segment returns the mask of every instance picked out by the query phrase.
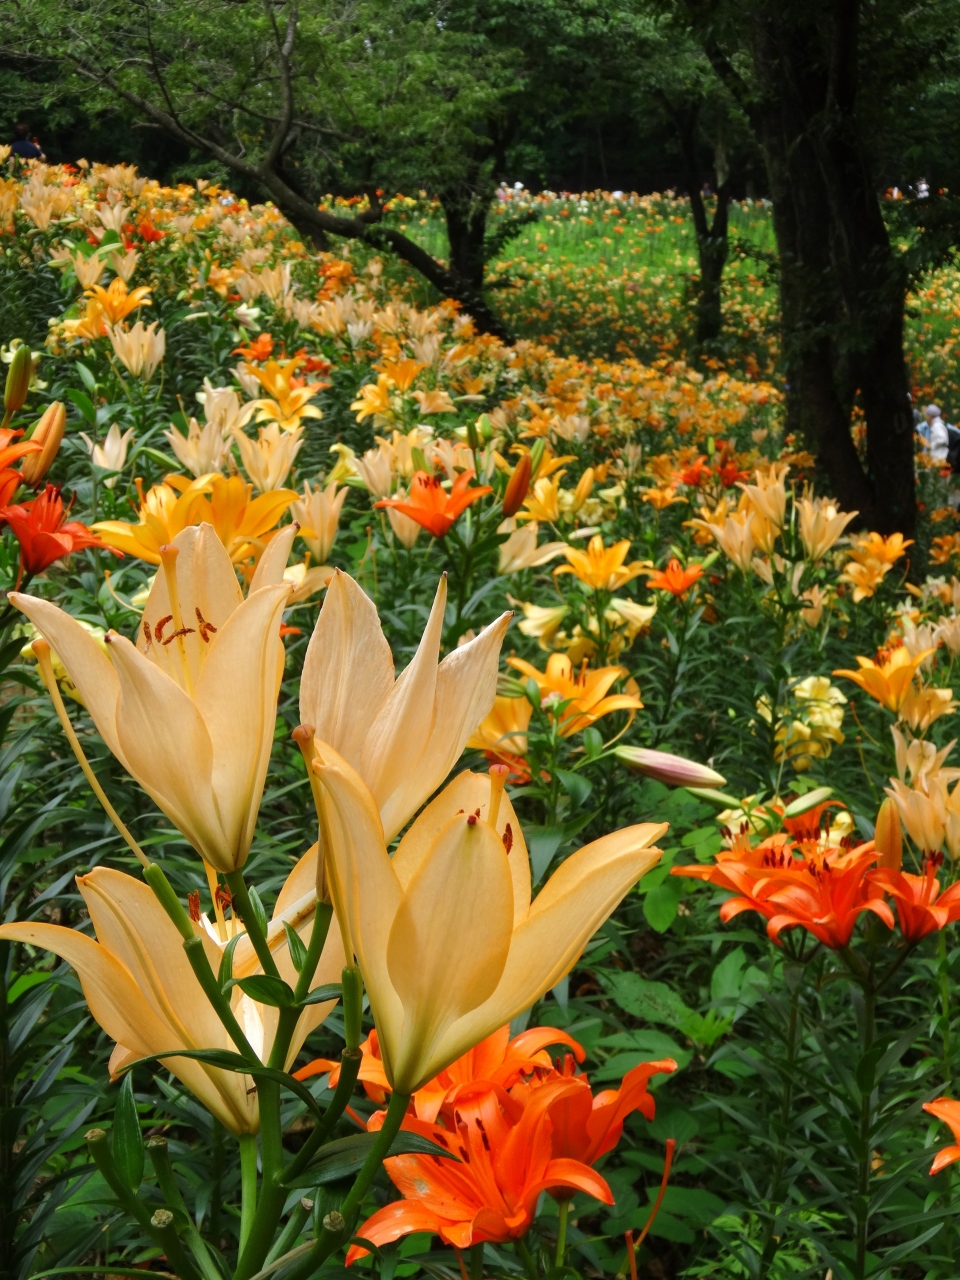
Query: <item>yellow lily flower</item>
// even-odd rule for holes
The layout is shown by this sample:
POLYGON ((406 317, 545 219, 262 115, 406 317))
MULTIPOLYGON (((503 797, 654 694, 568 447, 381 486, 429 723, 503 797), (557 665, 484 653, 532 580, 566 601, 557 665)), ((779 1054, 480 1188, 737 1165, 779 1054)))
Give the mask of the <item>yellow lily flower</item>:
POLYGON ((842 669, 833 671, 833 675, 849 678, 871 696, 892 712, 898 713, 907 696, 917 672, 925 659, 935 652, 935 648, 926 648, 913 657, 904 645, 895 649, 881 664, 858 655, 856 659, 860 667, 859 671, 842 669))
POLYGON ((566 544, 558 541, 550 542, 538 546, 538 523, 532 521, 518 528, 516 518, 510 517, 500 523, 497 533, 510 535, 500 547, 498 572, 503 575, 521 571, 527 568, 540 567, 564 552, 566 544))
POLYGON ((234 437, 240 452, 242 466, 257 490, 264 493, 279 489, 284 485, 302 444, 303 428, 299 426, 282 434, 277 422, 270 422, 267 426, 259 428, 258 439, 254 441, 240 430, 235 430, 234 437))
POLYGON ((137 524, 121 521, 99 522, 93 527, 108 546, 156 565, 161 563, 160 548, 173 542, 182 528, 206 522, 212 525, 234 563, 260 556, 280 518, 298 495, 291 489, 274 489, 253 498, 252 489, 240 476, 225 477, 209 473, 192 481, 182 476, 167 476, 162 484, 154 486, 141 500, 140 519, 137 524))
POLYGON ((463 772, 423 811, 390 859, 374 799, 358 774, 324 744, 318 744, 319 757, 313 764, 320 783, 323 841, 329 856, 331 892, 347 949, 356 955, 376 1021, 384 1068, 394 1090, 409 1095, 489 1034, 526 1009, 570 971, 590 938, 635 882, 660 859, 653 841, 667 830, 666 824, 642 824, 609 835, 570 855, 531 903, 529 862, 520 826, 500 780, 463 772))
POLYGON ((802 543, 810 560, 816 563, 830 550, 842 535, 848 524, 857 516, 858 512, 842 512, 830 498, 813 499, 805 495, 795 503, 799 516, 799 530, 802 543))
POLYGON ((609 666, 592 670, 585 663, 575 676, 572 660, 566 654, 554 653, 548 659, 545 673, 540 671, 524 660, 513 657, 508 659, 509 665, 536 682, 541 692, 542 705, 548 710, 557 703, 568 702, 568 707, 561 713, 560 728, 561 736, 569 736, 587 727, 605 715, 617 710, 636 711, 644 706, 639 697, 632 693, 608 695, 607 691, 618 680, 627 675, 626 669, 618 666, 609 666))
POLYGON ((290 584, 255 586, 244 602, 233 566, 211 527, 206 524, 182 531, 164 554, 163 572, 157 574, 144 610, 136 645, 114 632, 107 634, 107 654, 71 616, 50 602, 13 592, 9 599, 29 618, 59 656, 107 746, 208 864, 225 873, 241 868, 249 853, 273 741, 283 649, 278 629, 290 584))
POLYGON ((396 681, 393 659, 373 603, 349 576, 338 570, 331 579, 306 655, 301 678, 300 721, 314 727, 317 740, 331 745, 359 774, 374 796, 387 840, 392 840, 449 774, 469 738, 494 703, 500 647, 512 614, 506 613, 438 663, 446 600, 446 579, 442 578, 417 653, 396 681))
POLYGON ((129 291, 124 280, 118 276, 106 288, 97 285, 85 290, 85 296, 97 304, 103 317, 112 325, 116 325, 132 312, 143 306, 151 306, 152 302, 149 297, 151 290, 148 286, 141 286, 129 291))
POLYGON ((565 473, 558 470, 551 478, 543 477, 536 480, 532 491, 524 500, 525 512, 518 513, 518 519, 543 521, 555 524, 560 518, 560 481, 565 473))
POLYGON ((518 624, 521 633, 538 639, 539 647, 548 651, 564 619, 570 611, 569 606, 563 604, 556 606, 539 606, 529 602, 521 602, 520 606, 524 614, 524 620, 518 624))
POLYGON ((513 697, 497 695, 492 708, 468 741, 467 746, 500 756, 524 757, 527 749, 527 732, 532 714, 532 705, 526 697, 513 697))
MULTIPOLYGON (((76 930, 35 921, 0 925, 0 940, 21 942, 52 951, 76 968, 91 1014, 116 1045, 109 1063, 112 1076, 136 1059, 175 1049, 236 1049, 191 969, 178 932, 149 887, 140 880, 113 869, 99 867, 76 880, 95 928, 97 940, 76 930)), ((223 1125, 236 1134, 256 1133, 260 1125, 254 1078, 211 1067, 189 1058, 163 1058, 163 1063, 223 1125)), ((316 848, 302 857, 281 890, 267 938, 282 978, 293 986, 297 976, 289 954, 284 921, 309 941, 315 909, 316 848)), ((255 1052, 266 1063, 276 1034, 278 1009, 255 1002, 237 987, 231 993, 232 1008, 255 1052)), ((343 966, 342 944, 337 930, 330 931, 311 987, 336 981, 343 966)), ((285 1064, 291 1066, 308 1033, 324 1020, 335 1001, 307 1007, 300 1015, 285 1064)), ((244 935, 233 952, 233 976, 246 977, 262 972, 252 946, 244 935)), ((218 970, 225 943, 202 921, 195 924, 214 973, 218 970)), ((236 920, 228 922, 234 930, 242 928, 236 920)))
POLYGON ((356 414, 358 424, 368 417, 373 417, 375 421, 389 417, 391 413, 390 394, 393 382, 386 374, 380 373, 375 384, 369 383, 360 388, 357 399, 349 406, 356 414))
POLYGON ((624 563, 631 544, 629 540, 624 540, 605 548, 602 536, 598 534, 590 539, 586 552, 573 547, 567 547, 564 551, 568 564, 553 571, 555 576, 571 573, 578 577, 584 584, 596 590, 616 591, 652 565, 650 561, 635 561, 628 565, 624 563))
POLYGON ((301 386, 294 386, 295 372, 303 360, 296 357, 286 361, 268 360, 262 367, 248 366, 249 374, 259 382, 269 394, 269 398, 259 399, 253 402, 257 408, 256 421, 274 421, 283 431, 291 431, 298 427, 304 417, 319 419, 323 417, 322 411, 309 403, 328 383, 306 383, 301 386))

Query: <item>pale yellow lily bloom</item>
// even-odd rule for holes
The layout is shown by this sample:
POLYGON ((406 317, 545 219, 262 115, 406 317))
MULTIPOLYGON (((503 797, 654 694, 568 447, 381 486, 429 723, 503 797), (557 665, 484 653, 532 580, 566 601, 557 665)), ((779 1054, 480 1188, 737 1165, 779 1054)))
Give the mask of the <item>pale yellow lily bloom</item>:
POLYGON ((392 840, 431 794, 444 782, 470 737, 494 703, 500 646, 512 615, 508 612, 438 663, 446 600, 446 579, 441 579, 427 625, 414 658, 396 681, 392 656, 373 603, 349 576, 337 570, 329 583, 325 600, 307 650, 301 679, 300 712, 301 722, 313 726, 317 739, 332 746, 360 775, 375 798, 387 840, 392 840))
POLYGON ((323 743, 313 767, 320 781, 323 836, 333 900, 348 951, 353 949, 370 999, 387 1076, 395 1090, 408 1095, 497 1028, 527 1009, 571 970, 592 935, 637 880, 660 860, 652 842, 667 830, 666 824, 641 824, 604 837, 569 856, 531 903, 529 865, 520 827, 509 801, 491 778, 463 772, 418 817, 390 859, 374 799, 358 774, 323 743))
MULTIPOLYGON (((140 880, 112 869, 100 867, 76 880, 95 928, 97 940, 76 930, 39 922, 10 923, 0 927, 0 940, 17 941, 52 951, 76 968, 91 1014, 116 1045, 109 1063, 112 1076, 137 1059, 176 1049, 236 1049, 190 967, 179 933, 149 887, 140 880)), ((163 1058, 163 1064, 234 1134, 256 1133, 260 1125, 254 1078, 208 1066, 190 1058, 163 1058)), ((284 923, 290 924, 308 944, 315 912, 316 847, 301 858, 280 892, 267 938, 281 977, 293 986, 298 978, 290 957, 284 923)), ((277 1031, 278 1009, 255 1002, 237 987, 231 990, 231 1006, 254 1051, 266 1062, 277 1031)), ((339 931, 331 928, 311 988, 338 980, 344 961, 339 931)), ((308 1033, 323 1021, 335 1001, 309 1006, 300 1015, 287 1055, 286 1067, 291 1066, 308 1033)), ((252 946, 244 935, 233 952, 233 976, 246 977, 262 972, 252 946)), ((195 925, 214 973, 218 970, 225 944, 201 921, 195 925)))
POLYGON ((234 430, 234 438, 240 453, 243 468, 257 491, 264 493, 283 488, 303 441, 303 426, 297 426, 282 433, 277 422, 271 422, 259 429, 257 441, 253 440, 240 430, 234 430))
POLYGON ((810 560, 816 563, 834 546, 848 525, 858 515, 858 511, 842 512, 831 498, 813 499, 805 493, 795 504, 799 518, 799 530, 802 543, 810 560))
MULTIPOLYGON (((184 529, 173 542, 175 553, 156 577, 143 613, 136 645, 116 633, 107 634, 107 654, 75 619, 50 602, 14 592, 9 599, 30 619, 59 656, 107 746, 208 864, 225 873, 241 868, 249 853, 273 741, 283 650, 279 630, 282 612, 291 588, 285 583, 266 585, 263 574, 244 601, 231 561, 210 524, 184 529)), ((286 555, 275 578, 282 578, 286 555)))
POLYGON ((324 489, 319 486, 311 491, 310 483, 304 482, 303 497, 291 505, 291 515, 300 525, 300 536, 309 549, 317 565, 325 565, 336 538, 341 510, 348 491, 345 486, 338 489, 336 482, 328 482, 324 489))
POLYGON ((498 572, 505 575, 526 569, 539 567, 549 562, 565 551, 567 543, 555 541, 538 546, 538 523, 533 521, 518 527, 516 517, 508 517, 498 526, 497 533, 510 535, 499 549, 499 561, 498 572))

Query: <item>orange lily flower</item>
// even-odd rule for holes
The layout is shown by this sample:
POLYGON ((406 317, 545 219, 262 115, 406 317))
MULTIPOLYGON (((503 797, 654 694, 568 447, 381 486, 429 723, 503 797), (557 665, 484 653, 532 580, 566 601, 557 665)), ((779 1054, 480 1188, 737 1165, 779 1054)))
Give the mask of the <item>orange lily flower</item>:
POLYGON ((950 1126, 956 1144, 949 1146, 937 1153, 930 1170, 931 1176, 939 1172, 944 1168, 960 1159, 960 1136, 960 1102, 946 1097, 941 1097, 923 1104, 924 1110, 950 1126))
POLYGON ((461 472, 456 478, 449 492, 443 489, 441 479, 419 470, 413 477, 408 498, 385 499, 373 504, 378 508, 391 508, 407 516, 436 537, 444 537, 465 509, 480 498, 492 492, 491 486, 468 487, 475 474, 472 470, 461 472))
MULTIPOLYGON (((585 1051, 567 1032, 551 1027, 533 1027, 511 1039, 509 1026, 504 1026, 486 1038, 412 1095, 414 1112, 418 1119, 432 1123, 445 1105, 452 1104, 461 1090, 481 1084, 486 1087, 510 1090, 528 1075, 557 1077, 546 1047, 563 1044, 572 1049, 577 1062, 583 1062, 585 1051)), ((380 1105, 392 1090, 384 1070, 377 1033, 374 1029, 361 1045, 362 1059, 358 1077, 369 1097, 380 1105)), ((328 1088, 336 1088, 340 1075, 340 1061, 320 1058, 311 1062, 293 1074, 300 1080, 329 1072, 328 1088)))
POLYGON ((829 948, 837 950, 848 946, 858 917, 865 909, 873 912, 890 928, 894 928, 894 917, 888 905, 880 898, 871 896, 866 874, 878 856, 871 842, 849 852, 806 859, 806 878, 792 878, 792 882, 775 887, 768 900, 776 906, 776 912, 768 919, 767 932, 772 941, 779 943, 779 935, 785 928, 804 927, 829 948))
POLYGON ((861 564, 865 564, 872 560, 889 568, 906 553, 906 548, 913 544, 913 540, 905 540, 901 533, 894 533, 885 538, 875 531, 851 539, 852 547, 849 553, 852 559, 861 564))
POLYGON ((941 895, 941 887, 936 872, 943 859, 943 854, 929 855, 924 860, 923 874, 917 875, 897 870, 880 868, 871 873, 869 880, 894 898, 901 933, 906 941, 914 943, 960 918, 960 882, 954 884, 941 895))
POLYGON ((566 547, 563 553, 569 563, 554 570, 555 576, 572 573, 586 585, 596 590, 614 592, 643 572, 650 562, 635 561, 628 565, 624 564, 631 544, 629 540, 624 540, 605 548, 602 536, 598 534, 590 539, 586 552, 573 547, 566 547))
POLYGON ((85 291, 85 296, 98 303, 103 318, 111 324, 116 325, 132 312, 145 305, 153 305, 148 296, 152 290, 146 286, 141 286, 129 291, 125 282, 120 276, 116 276, 107 288, 97 285, 85 291))
POLYGON ((677 559, 673 558, 669 562, 665 570, 656 570, 649 575, 647 586, 652 589, 666 590, 677 598, 683 597, 690 588, 696 583, 703 573, 702 565, 696 564, 683 568, 677 559))
MULTIPOLYGON (((655 1117, 655 1100, 647 1090, 651 1076, 671 1073, 677 1069, 677 1063, 671 1058, 639 1064, 626 1074, 618 1090, 607 1089, 594 1096, 585 1075, 572 1077, 575 1088, 558 1090, 547 1102, 547 1110, 552 1126, 552 1147, 554 1158, 572 1160, 591 1166, 619 1143, 627 1116, 638 1110, 650 1121, 655 1117)), ((573 1193, 570 1188, 550 1188, 551 1194, 558 1200, 570 1199, 573 1193)))
MULTIPOLYGON (((407 1155, 386 1159, 384 1168, 404 1198, 379 1210, 359 1228, 357 1235, 379 1246, 414 1232, 431 1231, 459 1250, 484 1241, 497 1242, 522 1238, 532 1224, 540 1194, 551 1187, 582 1191, 608 1205, 614 1202, 609 1186, 597 1172, 577 1160, 553 1157, 553 1128, 547 1104, 582 1088, 575 1080, 562 1079, 537 1090, 535 1105, 524 1106, 500 1089, 483 1089, 458 1100, 453 1116, 443 1115, 449 1129, 408 1116, 402 1128, 421 1134, 460 1157, 459 1162, 429 1156, 407 1155)), ((368 1253, 361 1245, 352 1245, 347 1255, 347 1266, 368 1253)), ((369 1128, 380 1128, 382 1115, 373 1116, 369 1128)))
POLYGON ((241 345, 234 349, 232 354, 240 354, 248 361, 259 363, 268 359, 272 353, 274 344, 272 336, 268 333, 260 333, 256 339, 246 346, 241 345))
POLYGON ((275 421, 284 431, 293 431, 304 417, 319 419, 323 417, 323 411, 307 403, 330 383, 324 382, 306 383, 295 376, 296 369, 303 363, 303 357, 294 357, 286 361, 268 360, 262 368, 249 367, 249 373, 258 380, 268 393, 268 398, 259 399, 253 402, 257 407, 256 421, 275 421))
POLYGON ((540 689, 542 705, 548 710, 558 703, 567 703, 566 707, 560 714, 560 734, 565 737, 573 735, 613 711, 626 710, 634 712, 644 706, 638 695, 631 693, 608 695, 608 691, 615 682, 628 674, 625 668, 612 666, 589 670, 585 661, 575 676, 572 662, 566 654, 554 653, 548 658, 546 672, 541 672, 523 659, 511 657, 508 663, 525 676, 534 680, 540 689))
POLYGON ((889 710, 898 713, 909 691, 917 672, 925 659, 935 652, 935 648, 926 648, 913 657, 904 645, 894 650, 880 663, 858 655, 856 659, 860 667, 859 671, 843 669, 835 670, 832 674, 850 679, 889 710))
POLYGON ((58 486, 48 485, 39 495, 27 503, 0 508, 0 521, 10 526, 20 546, 20 564, 17 582, 18 587, 25 573, 31 577, 42 572, 56 561, 76 551, 90 547, 104 547, 103 543, 83 523, 64 520, 66 515, 58 486))

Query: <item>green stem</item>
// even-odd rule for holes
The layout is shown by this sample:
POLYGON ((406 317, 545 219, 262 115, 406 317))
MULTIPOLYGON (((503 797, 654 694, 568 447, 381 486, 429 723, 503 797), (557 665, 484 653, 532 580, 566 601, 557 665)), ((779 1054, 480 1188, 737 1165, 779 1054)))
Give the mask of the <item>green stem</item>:
POLYGON ((352 1187, 341 1207, 338 1215, 344 1225, 336 1230, 331 1230, 324 1219, 324 1226, 311 1251, 287 1276, 284 1280, 306 1280, 314 1274, 320 1266, 352 1233, 353 1220, 358 1212, 365 1194, 385 1159, 405 1117, 410 1098, 395 1091, 391 1096, 384 1122, 352 1187))
MULTIPOLYGON (((938 934, 938 973, 941 1007, 942 1063, 942 1073, 945 1091, 950 1094, 952 1088, 952 1044, 950 1024, 950 989, 949 954, 946 933, 941 929, 938 934)), ((954 1257, 954 1228, 952 1210, 952 1168, 948 1167, 944 1175, 944 1206, 948 1211, 944 1219, 943 1247, 952 1264, 954 1257)))
POLYGON ((241 1213, 239 1247, 239 1253, 243 1253, 249 1237, 256 1209, 257 1191, 257 1145, 256 1136, 242 1133, 239 1137, 241 1174, 241 1213))
POLYGON ((778 1237, 776 1233, 777 1203, 781 1195, 783 1172, 788 1146, 796 1070, 801 989, 805 969, 797 963, 797 972, 787 976, 790 999, 785 1042, 786 1053, 782 1082, 781 1102, 776 1133, 776 1155, 769 1193, 770 1215, 764 1231, 763 1244, 756 1280, 764 1280, 778 1251, 778 1237))
POLYGON ((241 1028, 211 968, 200 937, 196 935, 182 944, 189 962, 204 992, 238 1050, 249 1061, 260 1066, 260 1061, 241 1028))
MULTIPOLYGON (((874 1088, 862 1091, 858 1123, 858 1132, 855 1261, 854 1273, 856 1280, 865 1280, 869 1225, 869 1210, 872 1169, 872 1154, 871 1141, 874 1117, 874 1088)), ((864 1001, 862 1029, 862 1055, 866 1055, 874 1045, 876 1030, 875 1023, 876 989, 871 985, 863 984, 864 1001)))
POLYGON ((258 1095, 260 1118, 260 1149, 262 1172, 259 1198, 245 1243, 241 1246, 234 1280, 245 1280, 262 1267, 265 1258, 275 1238, 278 1226, 289 1191, 282 1183, 285 1175, 280 1106, 280 1086, 273 1081, 259 1080, 258 1095))
POLYGON ((567 1224, 569 1209, 569 1200, 565 1199, 559 1203, 557 1240, 555 1264, 558 1268, 563 1266, 565 1260, 567 1224))
POLYGON ((354 1090, 362 1061, 362 1054, 360 1049, 345 1049, 341 1053, 341 1070, 334 1096, 326 1109, 322 1121, 315 1128, 287 1168, 284 1180, 288 1182, 306 1168, 314 1154, 325 1141, 346 1109, 354 1090))
POLYGON ((519 1239, 515 1241, 515 1249, 522 1263, 527 1276, 529 1280, 539 1280, 536 1264, 532 1254, 523 1239, 519 1239))
POLYGON ((234 909, 241 918, 265 974, 279 978, 279 972, 269 947, 267 939, 260 927, 241 871, 237 870, 226 874, 225 878, 232 895, 234 909))
POLYGON ((294 1207, 286 1225, 267 1255, 264 1265, 268 1266, 290 1250, 313 1210, 313 1201, 303 1198, 294 1207))
POLYGON ((308 992, 327 938, 333 912, 332 904, 318 902, 316 908, 306 960, 295 987, 295 997, 298 1001, 303 999, 308 992))
POLYGON ((168 1208, 176 1214, 182 1225, 182 1230, 193 1255, 206 1280, 222 1280, 221 1274, 206 1243, 202 1238, 187 1207, 177 1184, 170 1159, 167 1140, 159 1135, 147 1141, 146 1146, 157 1177, 157 1182, 168 1208))

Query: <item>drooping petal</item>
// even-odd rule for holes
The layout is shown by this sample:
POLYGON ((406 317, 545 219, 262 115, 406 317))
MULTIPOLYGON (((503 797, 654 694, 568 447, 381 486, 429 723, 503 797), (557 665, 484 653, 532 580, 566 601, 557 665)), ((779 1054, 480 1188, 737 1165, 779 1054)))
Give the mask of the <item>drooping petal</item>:
POLYGON ((118 734, 126 767, 198 852, 217 868, 230 871, 229 856, 212 789, 213 757, 209 733, 195 704, 183 690, 123 637, 110 635, 110 652, 121 688, 117 716, 118 734))
POLYGON ((416 767, 401 771, 399 783, 383 798, 378 794, 386 838, 401 830, 426 797, 441 785, 459 758, 468 740, 492 708, 495 696, 500 648, 513 614, 505 613, 482 631, 475 639, 456 649, 442 661, 436 674, 435 714, 431 731, 423 746, 423 753, 416 767))
POLYGON ((451 820, 438 835, 414 874, 398 906, 388 942, 387 962, 390 979, 404 1010, 404 1033, 402 1045, 380 1043, 392 1058, 394 1088, 411 1094, 463 1051, 439 1059, 432 1051, 446 1026, 484 1003, 494 992, 507 959, 513 927, 512 883, 508 861, 501 841, 490 826, 464 815, 451 820))
POLYGON ((101 736, 111 751, 126 768, 126 762, 117 733, 117 707, 120 694, 119 682, 109 659, 91 635, 68 614, 49 602, 20 593, 10 593, 9 600, 28 617, 56 652, 78 690, 101 736))
POLYGON ((196 686, 195 705, 206 727, 212 748, 212 784, 227 849, 233 851, 233 865, 221 869, 232 870, 243 866, 250 848, 274 738, 278 689, 277 668, 282 642, 279 636, 280 616, 290 588, 285 584, 265 587, 253 593, 230 617, 214 640, 196 686))
MULTIPOLYGON (((457 776, 422 812, 403 837, 392 859, 393 868, 404 890, 443 826, 459 812, 476 813, 486 822, 488 818, 490 794, 490 777, 465 770, 457 776)), ((529 859, 520 824, 508 796, 504 793, 501 798, 496 830, 503 839, 509 826, 510 848, 508 858, 512 881, 515 924, 525 918, 530 904, 531 888, 529 859)))
POLYGON ((382 631, 375 605, 352 578, 338 570, 330 581, 313 635, 308 646, 301 677, 300 722, 314 726, 317 739, 328 744, 354 768, 358 767, 365 738, 394 683, 394 666, 391 651, 382 631))
MULTIPOLYGON (((414 1200, 400 1200, 392 1203, 375 1212, 363 1225, 357 1234, 362 1238, 378 1246, 391 1243, 408 1234, 419 1232, 439 1232, 442 1221, 436 1212, 414 1200)), ((359 1259, 367 1256, 369 1252, 358 1244, 352 1244, 346 1254, 346 1265, 350 1266, 359 1259)))

